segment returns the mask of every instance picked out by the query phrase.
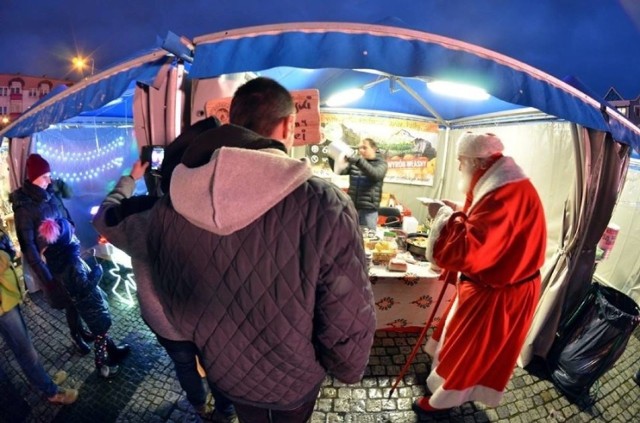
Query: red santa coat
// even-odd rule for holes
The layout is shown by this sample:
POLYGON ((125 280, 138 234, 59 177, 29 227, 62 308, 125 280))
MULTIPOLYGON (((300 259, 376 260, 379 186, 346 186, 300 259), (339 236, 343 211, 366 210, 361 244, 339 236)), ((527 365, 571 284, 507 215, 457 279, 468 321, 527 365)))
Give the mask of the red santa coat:
POLYGON ((514 368, 532 319, 540 292, 539 270, 545 260, 546 226, 542 204, 533 185, 510 157, 502 157, 495 162, 478 181, 473 190, 473 201, 468 211, 454 213, 446 206, 440 210, 433 224, 426 256, 445 270, 460 273, 456 294, 446 315, 427 344, 426 350, 433 358, 432 370, 427 379, 427 384, 432 393, 430 405, 437 408, 450 408, 468 401, 479 401, 491 406, 497 406, 514 368))

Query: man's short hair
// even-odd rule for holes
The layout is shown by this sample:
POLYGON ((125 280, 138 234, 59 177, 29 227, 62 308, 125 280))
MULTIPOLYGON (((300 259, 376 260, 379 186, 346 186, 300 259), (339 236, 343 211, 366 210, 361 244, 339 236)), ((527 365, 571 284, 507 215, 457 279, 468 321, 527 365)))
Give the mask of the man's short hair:
POLYGON ((367 142, 372 149, 377 150, 378 147, 376 142, 373 139, 369 138, 364 138, 363 137, 362 142, 367 142))
POLYGON ((230 123, 244 127, 264 136, 270 136, 280 120, 296 112, 292 96, 287 89, 274 80, 263 77, 258 77, 244 84, 237 89, 232 100, 230 108, 230 123))

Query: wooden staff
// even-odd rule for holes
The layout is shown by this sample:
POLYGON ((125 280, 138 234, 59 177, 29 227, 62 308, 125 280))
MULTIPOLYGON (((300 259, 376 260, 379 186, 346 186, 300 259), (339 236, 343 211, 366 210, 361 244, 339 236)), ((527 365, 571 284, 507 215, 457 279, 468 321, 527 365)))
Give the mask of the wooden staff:
POLYGON ((456 275, 455 272, 447 272, 442 279, 443 285, 432 312, 423 329, 420 334, 418 339, 411 353, 396 379, 388 395, 388 399, 390 399, 397 386, 408 370, 414 359, 422 343, 439 307, 446 290, 449 283, 450 275, 456 275))

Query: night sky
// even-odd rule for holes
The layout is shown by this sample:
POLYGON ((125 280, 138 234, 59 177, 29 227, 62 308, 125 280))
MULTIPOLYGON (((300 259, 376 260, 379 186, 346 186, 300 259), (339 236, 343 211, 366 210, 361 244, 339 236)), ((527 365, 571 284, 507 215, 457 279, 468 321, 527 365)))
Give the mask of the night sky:
POLYGON ((387 23, 403 21, 407 27, 466 41, 510 56, 560 78, 570 75, 576 76, 597 94, 603 96, 612 85, 627 99, 640 96, 640 1, 636 0, 393 0, 185 0, 110 0, 106 1, 86 0, 0 0, 0 73, 14 73, 77 80, 81 76, 71 68, 70 59, 77 54, 94 56, 96 72, 158 45, 158 39, 165 37, 168 31, 191 38, 223 30, 256 25, 305 21, 347 21, 369 23, 387 23))

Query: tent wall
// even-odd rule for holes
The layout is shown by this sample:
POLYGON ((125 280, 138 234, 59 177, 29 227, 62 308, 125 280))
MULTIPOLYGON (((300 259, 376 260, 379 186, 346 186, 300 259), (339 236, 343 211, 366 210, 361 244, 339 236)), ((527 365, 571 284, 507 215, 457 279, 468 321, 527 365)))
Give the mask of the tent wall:
POLYGON ((592 282, 595 260, 595 248, 611 217, 616 200, 623 183, 629 161, 629 147, 615 142, 609 134, 585 128, 576 128, 574 137, 576 172, 575 183, 565 210, 565 218, 559 248, 552 258, 548 260, 549 268, 543 274, 543 291, 528 335, 520 359, 520 364, 527 365, 534 355, 546 357, 553 343, 558 325, 564 315, 575 307, 585 294, 592 282))
POLYGON ((26 159, 30 153, 31 137, 17 138, 13 138, 9 140, 9 161, 10 183, 11 191, 21 187, 26 174, 26 167, 25 169, 26 159))
POLYGON ((205 118, 205 106, 208 101, 214 99, 232 97, 236 89, 251 78, 247 79, 244 72, 239 74, 227 75, 218 78, 198 79, 193 81, 191 101, 191 123, 194 123, 205 118))
POLYGON ((597 265, 596 272, 596 279, 628 295, 640 304, 640 263, 635 252, 640 251, 640 162, 632 163, 627 174, 625 185, 610 222, 620 226, 620 231, 617 237, 615 245, 611 252, 610 256, 597 265))
POLYGON ((133 112, 136 137, 139 147, 150 145, 167 145, 181 132, 182 111, 184 107, 184 97, 182 93, 182 84, 185 71, 181 65, 175 66, 167 64, 160 69, 154 81, 149 84, 138 83, 135 91, 133 112))

